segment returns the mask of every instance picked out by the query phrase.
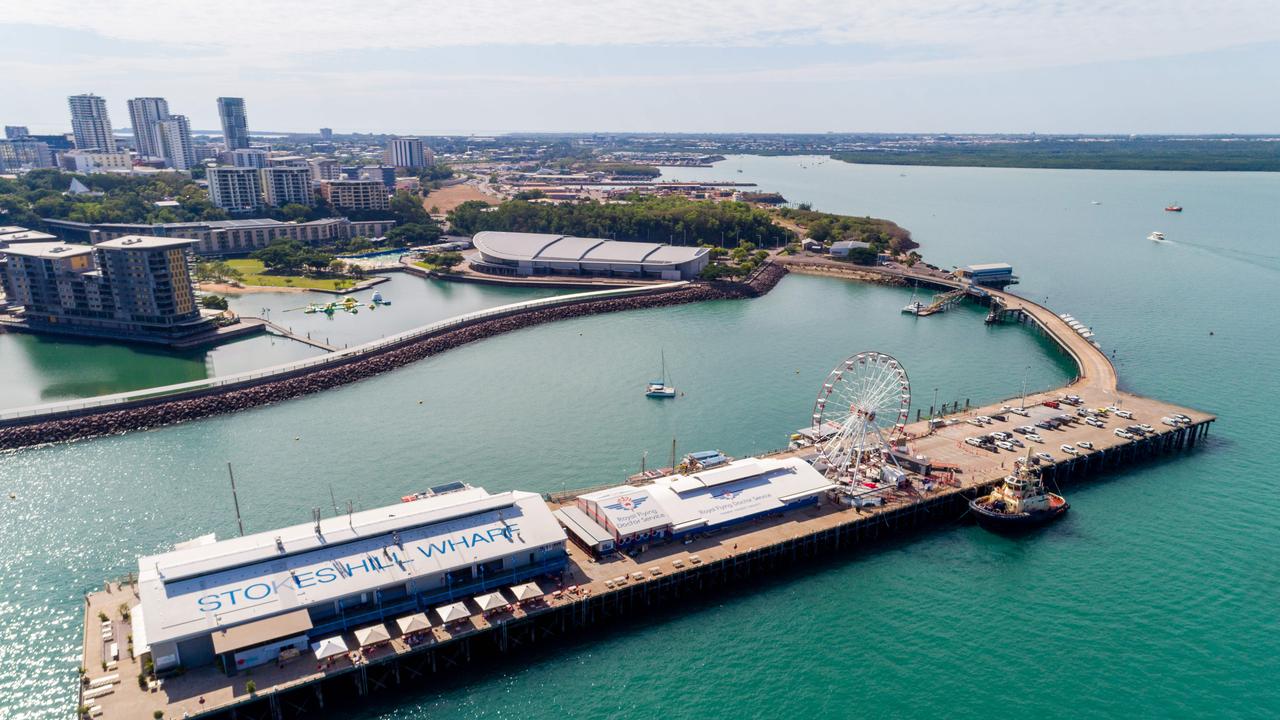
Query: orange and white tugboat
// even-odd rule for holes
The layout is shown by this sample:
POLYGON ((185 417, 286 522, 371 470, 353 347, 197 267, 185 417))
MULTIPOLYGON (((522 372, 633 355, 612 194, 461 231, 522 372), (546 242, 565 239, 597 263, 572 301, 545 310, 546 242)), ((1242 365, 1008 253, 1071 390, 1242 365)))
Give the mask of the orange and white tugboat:
POLYGON ((971 500, 969 505, 975 516, 979 525, 989 530, 1007 533, 1023 531, 1045 524, 1065 514, 1070 506, 1062 496, 1046 492, 1039 468, 1034 458, 1028 457, 1018 467, 1014 474, 1006 477, 1001 484, 988 495, 971 500))

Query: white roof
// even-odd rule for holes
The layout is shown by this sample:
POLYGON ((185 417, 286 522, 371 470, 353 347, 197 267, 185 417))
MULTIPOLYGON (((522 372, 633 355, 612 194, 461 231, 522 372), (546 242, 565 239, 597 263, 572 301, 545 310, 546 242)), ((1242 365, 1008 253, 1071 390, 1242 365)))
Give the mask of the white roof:
POLYGON ((68 244, 56 242, 31 242, 0 248, 0 253, 47 259, 56 259, 88 254, 92 253, 92 246, 86 245, 68 244))
POLYGON ((992 271, 1012 271, 1012 265, 1005 263, 984 263, 982 264, 973 264, 964 266, 960 269, 971 272, 992 271))
POLYGON ((0 243, 31 242, 55 242, 58 240, 57 236, 39 231, 18 229, 12 232, 5 232, 6 228, 0 228, 0 243))
POLYGON ((95 247, 100 247, 112 249, 153 249, 188 246, 196 243, 198 240, 191 239, 134 235, 129 235, 97 243, 95 247))
POLYGON ((705 255, 709 251, 700 247, 677 247, 654 243, 619 241, 541 233, 530 233, 483 231, 475 235, 472 242, 483 254, 500 259, 515 261, 577 261, 628 265, 678 265, 705 255))
POLYGON ((147 635, 151 644, 203 634, 225 627, 452 570, 563 543, 565 535, 541 497, 532 493, 512 491, 491 495, 479 487, 320 521, 319 531, 310 523, 141 558, 139 562, 139 595, 146 609, 147 635))
POLYGON ((817 495, 833 485, 809 464, 800 459, 747 458, 699 473, 658 478, 650 485, 639 487, 621 486, 585 494, 579 498, 597 509, 608 518, 620 536, 664 528, 676 533, 701 527, 712 527, 750 516, 781 509, 788 503, 817 495))

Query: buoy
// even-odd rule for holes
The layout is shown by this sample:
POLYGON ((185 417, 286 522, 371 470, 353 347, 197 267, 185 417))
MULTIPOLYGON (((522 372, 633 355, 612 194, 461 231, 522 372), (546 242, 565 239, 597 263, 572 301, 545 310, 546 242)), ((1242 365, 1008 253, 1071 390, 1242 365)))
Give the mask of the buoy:
POLYGON ((297 436, 293 439, 296 441, 300 440, 300 437, 297 437, 297 436))

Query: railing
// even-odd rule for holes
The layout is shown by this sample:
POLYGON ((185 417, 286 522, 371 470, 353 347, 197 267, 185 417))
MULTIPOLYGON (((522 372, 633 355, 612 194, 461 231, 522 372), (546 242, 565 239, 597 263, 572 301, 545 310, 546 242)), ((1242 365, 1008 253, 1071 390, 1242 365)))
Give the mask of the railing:
POLYGON ((407 343, 473 324, 481 320, 512 315, 539 309, 576 304, 615 297, 650 294, 686 286, 686 281, 640 287, 590 291, 515 303, 469 313, 415 328, 383 339, 328 353, 318 357, 225 376, 75 400, 17 408, 0 412, 0 425, 23 424, 33 419, 80 413, 89 410, 107 409, 166 398, 175 399, 190 395, 205 394, 211 391, 260 384, 270 379, 288 377, 307 370, 315 370, 347 363, 364 356, 376 355, 407 343))

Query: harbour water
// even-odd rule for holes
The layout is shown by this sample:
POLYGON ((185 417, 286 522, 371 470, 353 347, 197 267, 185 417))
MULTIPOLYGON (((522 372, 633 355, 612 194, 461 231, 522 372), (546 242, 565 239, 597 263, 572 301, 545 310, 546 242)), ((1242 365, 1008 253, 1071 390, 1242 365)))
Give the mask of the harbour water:
MULTIPOLYGON (((67 338, 17 334, 0 334, 0 371, 7 380, 0 384, 0 409, 18 407, 196 380, 270 366, 317 355, 322 350, 286 339, 260 335, 206 349, 186 351, 67 338)), ((455 315, 563 291, 456 284, 424 279, 404 274, 392 274, 388 282, 375 286, 393 305, 370 310, 366 307, 373 289, 353 294, 364 303, 359 314, 304 314, 302 310, 310 303, 328 303, 337 297, 317 292, 264 292, 228 296, 230 308, 241 315, 263 317, 303 335, 310 333, 316 340, 340 347, 366 342, 455 315)))
MULTIPOLYGON (((928 258, 941 265, 1009 260, 1023 280, 1017 290, 1085 320, 1116 355, 1125 387, 1219 414, 1208 443, 1191 455, 1144 465, 1071 490, 1072 515, 1031 539, 1003 540, 969 526, 941 531, 570 645, 469 675, 447 687, 372 702, 359 720, 506 717, 686 717, 741 715, 1020 717, 1141 716, 1268 717, 1280 703, 1272 665, 1280 649, 1280 619, 1272 612, 1280 522, 1270 480, 1280 447, 1269 425, 1272 378, 1280 369, 1271 304, 1280 263, 1280 175, 1200 174, 860 167, 806 158, 732 158, 710 170, 679 169, 679 175, 751 180, 822 209, 890 217, 914 232, 928 258), (984 696, 981 688, 1013 678, 1027 691, 984 696), (1159 209, 1175 198, 1188 209, 1175 219, 1159 209), (1153 228, 1167 232, 1169 245, 1143 239, 1153 228)), ((608 481, 666 458, 674 435, 682 450, 718 448, 736 456, 782 444, 788 431, 803 424, 825 371, 854 350, 877 349, 899 356, 910 372, 917 408, 938 399, 986 401, 1017 394, 1024 376, 1032 389, 1063 383, 1072 369, 1049 345, 1019 326, 987 328, 974 306, 923 319, 898 313, 910 291, 791 275, 765 298, 582 318, 493 338, 370 380, 274 406, 159 430, 16 453, 0 459, 6 499, 0 507, 0 715, 17 718, 65 717, 73 696, 82 590, 130 570, 134 557, 206 531, 235 531, 223 463, 234 462, 247 526, 254 531, 306 520, 312 507, 330 508, 329 489, 368 508, 433 483, 462 478, 495 489, 557 490, 608 481), (655 403, 640 394, 662 351, 681 399, 655 403)))

